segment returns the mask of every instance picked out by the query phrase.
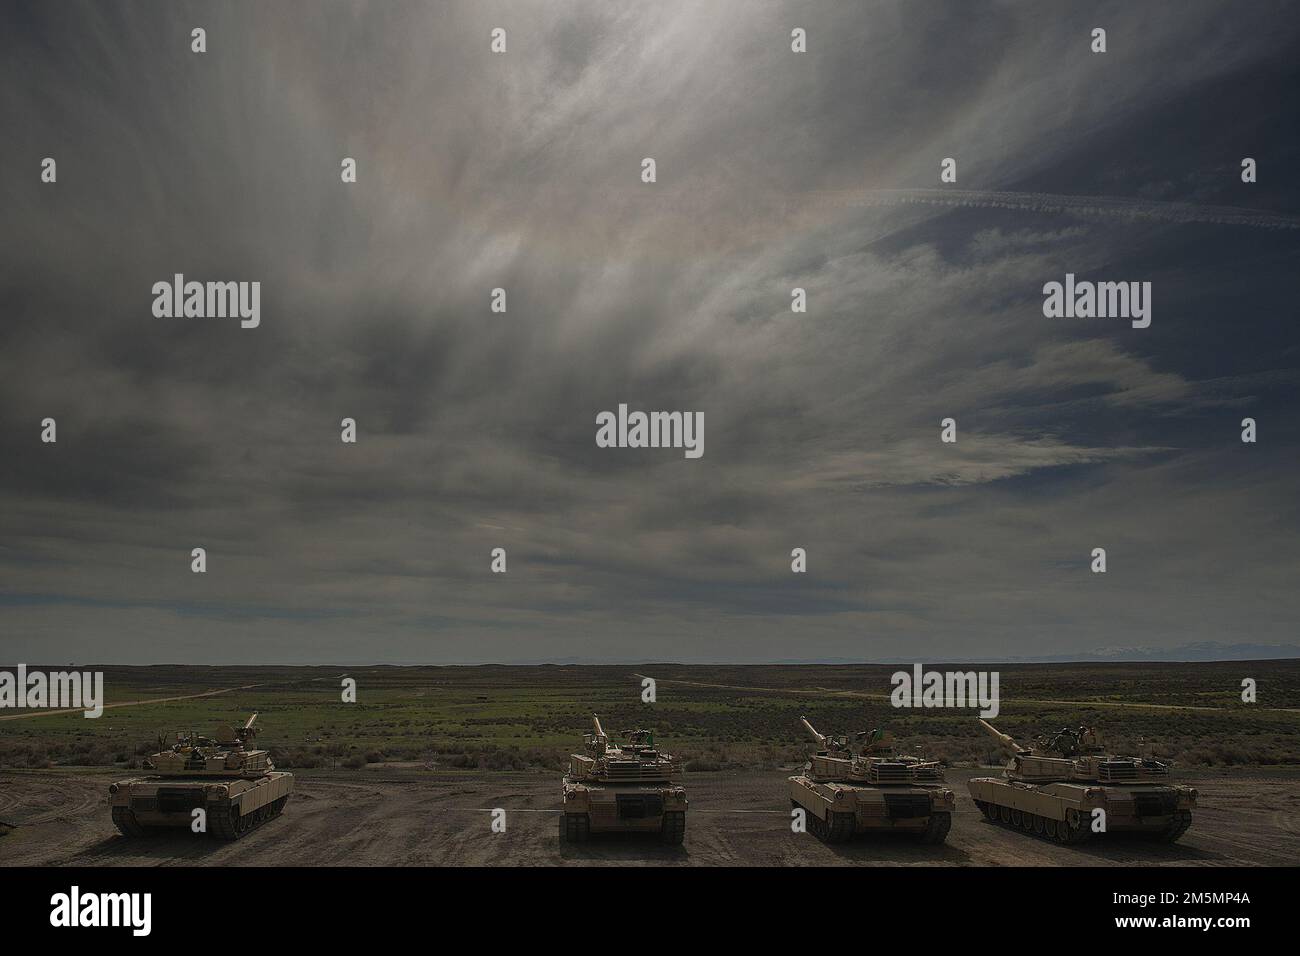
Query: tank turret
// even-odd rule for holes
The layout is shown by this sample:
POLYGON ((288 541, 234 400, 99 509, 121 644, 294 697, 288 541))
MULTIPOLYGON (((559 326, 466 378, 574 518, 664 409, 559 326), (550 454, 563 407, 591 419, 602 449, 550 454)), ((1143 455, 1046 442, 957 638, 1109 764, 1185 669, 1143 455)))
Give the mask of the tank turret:
POLYGON ((1148 780, 1157 781, 1169 778, 1169 768, 1166 763, 1152 758, 1106 755, 1100 744, 1100 735, 1092 728, 1082 725, 1076 729, 1065 727, 1053 734, 1037 736, 1033 745, 1025 747, 980 718, 977 722, 1013 754, 1005 772, 1010 778, 1028 781, 1066 779, 1085 781, 1110 782, 1148 780))
POLYGON ((175 736, 175 744, 169 749, 162 750, 145 761, 145 767, 152 770, 159 776, 257 777, 275 770, 268 751, 246 748, 256 735, 255 722, 259 714, 253 713, 241 728, 235 729, 225 724, 218 726, 213 737, 204 736, 191 731, 178 732, 175 736))
POLYGON ((584 735, 584 755, 571 755, 569 776, 575 780, 606 781, 638 780, 643 781, 667 781, 678 775, 680 770, 670 755, 659 751, 655 746, 653 732, 646 730, 632 730, 624 733, 624 742, 620 744, 611 743, 597 716, 593 715, 594 733, 584 735))

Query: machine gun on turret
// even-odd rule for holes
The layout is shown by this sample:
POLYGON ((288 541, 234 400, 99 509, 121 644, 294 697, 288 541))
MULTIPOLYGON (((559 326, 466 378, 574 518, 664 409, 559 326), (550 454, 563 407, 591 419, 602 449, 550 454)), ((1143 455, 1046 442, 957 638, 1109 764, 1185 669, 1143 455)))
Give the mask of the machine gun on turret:
POLYGON ((623 732, 627 743, 623 749, 635 752, 654 751, 654 731, 638 729, 623 732))
POLYGON ((1081 724, 1076 730, 1068 727, 1063 728, 1053 735, 1038 738, 1043 750, 1055 753, 1068 758, 1100 751, 1100 736, 1091 728, 1081 724))

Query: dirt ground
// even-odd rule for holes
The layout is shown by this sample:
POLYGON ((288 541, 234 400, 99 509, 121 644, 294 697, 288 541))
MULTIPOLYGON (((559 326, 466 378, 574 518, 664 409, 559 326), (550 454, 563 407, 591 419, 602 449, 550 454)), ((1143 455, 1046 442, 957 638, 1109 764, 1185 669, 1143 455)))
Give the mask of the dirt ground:
POLYGON ((685 846, 669 849, 647 838, 599 837, 577 847, 558 842, 559 775, 535 773, 453 773, 386 768, 357 771, 311 771, 298 773, 295 793, 284 814, 236 843, 226 844, 182 832, 133 840, 120 837, 110 821, 107 784, 124 776, 120 771, 0 771, 0 821, 14 828, 0 839, 0 865, 156 866, 161 865, 706 865, 787 866, 812 865, 1294 865, 1300 853, 1300 773, 1244 771, 1185 778, 1200 790, 1200 806, 1190 831, 1173 847, 1116 834, 1068 849, 984 822, 967 795, 965 779, 991 771, 949 770, 948 779, 960 799, 946 846, 924 848, 901 836, 861 837, 846 846, 827 846, 808 834, 792 834, 783 772, 693 773, 684 778, 691 803, 685 846), (506 809, 507 832, 491 833, 491 808, 506 809))

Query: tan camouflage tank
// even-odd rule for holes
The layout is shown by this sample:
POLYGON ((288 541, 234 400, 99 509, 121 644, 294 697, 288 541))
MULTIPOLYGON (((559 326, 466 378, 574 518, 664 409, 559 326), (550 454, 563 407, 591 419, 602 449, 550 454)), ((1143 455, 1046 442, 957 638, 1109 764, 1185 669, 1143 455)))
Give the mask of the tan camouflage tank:
POLYGON ((804 774, 789 778, 792 808, 805 810, 808 830, 828 843, 845 842, 857 834, 871 832, 905 832, 915 835, 922 843, 938 844, 947 839, 956 795, 945 786, 941 764, 912 756, 895 754, 881 730, 855 734, 861 746, 856 754, 845 736, 822 736, 804 716, 799 719, 819 747, 806 765, 804 774))
POLYGON ((626 743, 619 745, 610 742, 597 717, 593 715, 594 733, 583 735, 585 753, 572 755, 568 773, 563 779, 563 814, 560 821, 560 839, 571 842, 585 841, 591 833, 626 832, 657 833, 665 844, 680 845, 684 840, 688 804, 685 789, 673 782, 681 771, 670 755, 656 749, 652 732, 641 730, 626 732, 626 743))
POLYGON ((222 724, 213 739, 190 732, 178 733, 175 746, 151 756, 145 765, 153 774, 112 784, 109 788, 112 818, 119 830, 128 837, 141 837, 154 827, 194 828, 195 810, 202 809, 206 816, 206 831, 216 839, 234 840, 281 813, 293 790, 294 780, 292 773, 275 771, 267 751, 246 748, 254 735, 255 714, 238 730, 222 724))
POLYGON ((1191 824, 1191 812, 1196 806, 1197 790, 1170 782, 1168 765, 1152 758, 1107 755, 1093 728, 1064 729, 1050 737, 1039 736, 1032 747, 1023 747, 985 721, 978 722, 1012 754, 1002 777, 971 778, 968 785, 972 797, 986 819, 1066 844, 1081 842, 1095 832, 1142 832, 1169 843, 1178 840, 1191 824))

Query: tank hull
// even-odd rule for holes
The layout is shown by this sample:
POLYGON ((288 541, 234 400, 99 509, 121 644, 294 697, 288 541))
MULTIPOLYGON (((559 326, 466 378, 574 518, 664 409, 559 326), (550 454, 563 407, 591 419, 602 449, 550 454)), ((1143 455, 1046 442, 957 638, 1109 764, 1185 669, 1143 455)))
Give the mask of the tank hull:
POLYGON ((1171 784, 1104 785, 1086 782, 1059 782, 1035 783, 992 777, 969 780, 970 794, 985 817, 995 822, 1062 843, 1076 843, 1093 836, 1094 809, 1105 810, 1105 832, 1137 832, 1174 843, 1191 824, 1191 812, 1196 806, 1196 792, 1190 787, 1171 784))
POLYGON ((955 808, 955 794, 947 787, 906 784, 892 785, 820 781, 805 775, 788 778, 792 807, 805 809, 809 831, 829 842, 843 842, 859 834, 887 832, 909 833, 926 843, 937 844, 945 840, 951 824, 951 814, 955 808))
POLYGON ((110 786, 110 804, 114 822, 125 836, 138 837, 155 828, 193 828, 195 809, 204 809, 206 816, 206 833, 217 839, 233 840, 279 815, 293 791, 294 777, 289 772, 271 772, 255 778, 214 779, 210 776, 175 777, 150 776, 118 782, 110 786))
POLYGON ((583 842, 590 834, 625 833, 641 833, 658 834, 664 843, 675 844, 683 843, 688 803, 684 787, 665 782, 617 784, 577 781, 566 777, 564 781, 564 811, 560 821, 560 837, 567 842, 583 842))

